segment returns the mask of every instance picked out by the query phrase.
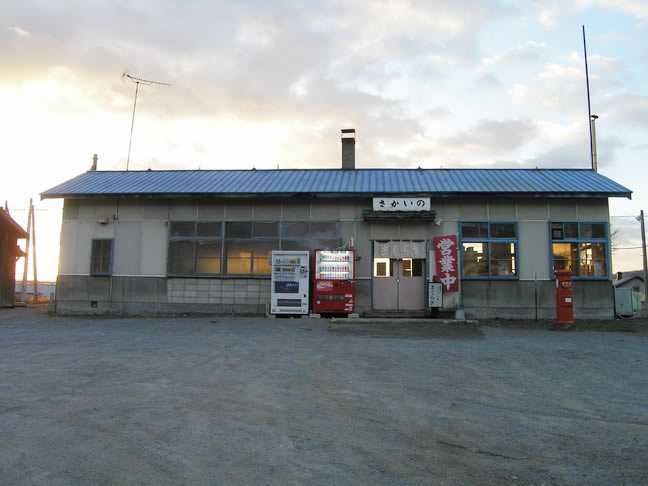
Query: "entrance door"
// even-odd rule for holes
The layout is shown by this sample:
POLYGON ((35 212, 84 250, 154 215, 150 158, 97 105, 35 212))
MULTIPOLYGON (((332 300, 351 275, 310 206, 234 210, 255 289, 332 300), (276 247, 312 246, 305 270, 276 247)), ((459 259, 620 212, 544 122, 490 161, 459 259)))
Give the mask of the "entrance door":
POLYGON ((379 310, 424 310, 424 259, 410 258, 374 258, 373 273, 373 308, 379 310))

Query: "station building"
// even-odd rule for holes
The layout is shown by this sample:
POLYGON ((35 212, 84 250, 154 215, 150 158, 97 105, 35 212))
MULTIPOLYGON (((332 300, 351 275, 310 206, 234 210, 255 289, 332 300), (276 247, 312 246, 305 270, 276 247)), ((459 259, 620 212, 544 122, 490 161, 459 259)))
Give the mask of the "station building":
POLYGON ((442 310, 462 309, 468 318, 555 318, 555 270, 571 270, 574 275, 574 318, 614 318, 614 294, 612 282, 608 197, 631 197, 631 191, 591 169, 355 169, 354 138, 342 138, 342 169, 283 170, 89 171, 42 193, 42 198, 64 198, 64 204, 56 308, 61 313, 137 315, 200 314, 262 315, 267 313, 270 295, 271 250, 356 249, 356 312, 361 315, 374 311, 432 313, 428 303, 430 281, 439 280, 439 265, 435 256, 434 239, 443 236, 456 237, 458 291, 443 295, 442 310))

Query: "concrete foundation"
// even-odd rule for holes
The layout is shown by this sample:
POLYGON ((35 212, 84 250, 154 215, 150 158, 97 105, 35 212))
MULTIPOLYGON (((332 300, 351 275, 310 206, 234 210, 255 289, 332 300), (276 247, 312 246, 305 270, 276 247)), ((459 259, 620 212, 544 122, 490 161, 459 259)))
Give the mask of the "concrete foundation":
MULTIPOLYGON (((462 285, 463 293, 462 297, 463 307, 467 318, 493 319, 497 318, 506 319, 555 319, 556 315, 555 306, 555 280, 550 280, 538 281, 464 281, 462 285)), ((574 319, 614 319, 614 301, 613 286, 611 281, 578 281, 573 282, 574 304, 574 319)))
MULTIPOLYGON (((131 315, 265 315, 270 301, 270 278, 240 279, 212 279, 149 277, 117 277, 67 276, 61 275, 57 282, 56 311, 63 314, 131 315)), ((555 319, 555 281, 463 281, 462 306, 467 319, 555 319)), ((608 281, 574 281, 574 315, 576 319, 614 319, 614 300, 612 283, 608 281)), ((372 309, 370 280, 358 280, 356 286, 356 312, 362 315, 372 309)))
POLYGON ((128 277, 118 276, 110 277, 70 276, 60 275, 57 282, 56 312, 63 314, 132 315, 165 315, 186 314, 197 315, 201 314, 222 315, 264 315, 270 299, 270 279, 207 279, 148 277, 128 277))

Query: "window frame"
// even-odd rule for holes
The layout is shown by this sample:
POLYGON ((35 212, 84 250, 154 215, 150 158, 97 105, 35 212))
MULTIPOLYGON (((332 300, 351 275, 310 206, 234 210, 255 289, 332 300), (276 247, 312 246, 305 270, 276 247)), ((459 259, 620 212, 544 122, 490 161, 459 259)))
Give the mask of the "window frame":
POLYGON ((114 243, 114 238, 92 238, 91 242, 90 255, 90 276, 112 276, 113 272, 113 265, 114 243), (107 271, 96 272, 94 271, 95 251, 94 253, 95 246, 95 242, 109 242, 110 244, 108 258, 108 267, 107 271))
POLYGON ((277 251, 281 248, 281 222, 277 221, 257 220, 252 220, 248 221, 226 221, 223 230, 224 234, 222 250, 222 259, 221 270, 223 276, 232 277, 261 278, 268 278, 272 273, 255 273, 255 261, 260 259, 255 257, 255 247, 254 243, 271 243, 276 242, 277 251), (249 263, 250 273, 229 273, 228 268, 228 261, 229 243, 235 243, 244 242, 248 242, 250 248, 249 263), (227 223, 248 223, 250 226, 250 237, 234 237, 228 238, 227 233, 227 223), (255 232, 255 224, 268 224, 277 224, 277 236, 257 236, 255 232))
POLYGON ((340 221, 334 220, 310 220, 306 219, 286 220, 220 220, 216 221, 208 220, 203 221, 195 220, 178 219, 168 221, 167 251, 167 276, 181 278, 269 278, 271 273, 255 273, 255 263, 260 259, 255 257, 255 248, 254 243, 274 243, 278 251, 294 243, 307 246, 309 252, 322 247, 321 242, 336 242, 336 246, 330 248, 339 248, 341 239, 340 226, 340 221), (198 241, 220 241, 220 273, 198 273, 198 241), (228 242, 250 242, 250 273, 227 273, 228 242), (171 262, 169 255, 172 242, 187 241, 192 243, 193 252, 192 269, 190 273, 171 272, 171 262), (245 223, 250 225, 250 237, 239 237, 227 238, 227 223, 245 223), (294 223, 305 224, 307 232, 306 236, 295 236, 283 237, 284 226, 294 223), (219 236, 198 236, 198 227, 200 223, 213 224, 217 223, 221 225, 219 236), (193 224, 193 235, 172 236, 172 226, 177 223, 184 223, 193 224), (312 232, 312 225, 330 224, 334 229, 334 233, 328 240, 320 231, 314 236, 312 232), (263 235, 257 236, 255 230, 257 224, 274 224, 277 228, 276 236, 268 234, 267 228, 263 235))
POLYGON ((575 265, 578 270, 578 274, 574 273, 572 277, 573 280, 592 280, 605 281, 611 279, 611 260, 610 256, 611 252, 609 234, 609 225, 608 221, 602 220, 580 220, 566 219, 564 220, 550 220, 548 225, 549 229, 549 273, 552 280, 555 280, 554 263, 554 254, 553 245, 556 243, 576 244, 576 250, 577 259, 575 265), (581 246, 588 243, 604 244, 605 258, 605 276, 584 276, 580 275, 581 267, 581 246), (581 224, 588 224, 590 225, 599 224, 603 225, 604 236, 602 238, 586 237, 581 237, 581 224), (576 237, 564 238, 565 231, 564 227, 565 224, 576 224, 576 237), (559 239, 554 238, 553 227, 554 224, 562 224, 563 238, 559 239))
MULTIPOLYGON (((330 220, 281 220, 279 230, 280 248, 284 250, 283 246, 284 242, 305 242, 309 252, 313 252, 316 249, 335 249, 341 247, 340 225, 340 221, 330 220), (325 245, 319 243, 327 239, 318 236, 313 237, 312 228, 312 224, 330 224, 334 225, 335 233, 329 240, 336 240, 336 246, 324 248, 325 245), (283 225, 287 223, 305 223, 307 226, 307 236, 304 237, 294 236, 283 237, 283 225), (318 243, 313 243, 315 241, 318 243)), ((298 252, 303 250, 294 250, 298 252)))
POLYGON ((461 266, 460 277, 463 280, 495 280, 499 281, 506 280, 520 280, 519 241, 519 226, 518 221, 508 220, 459 220, 459 241, 458 245, 459 249, 461 266), (488 276, 482 275, 470 276, 464 275, 464 243, 482 243, 488 245, 488 276), (513 244, 514 252, 513 260, 515 271, 515 275, 493 275, 492 270, 491 261, 493 261, 492 254, 492 244, 499 244, 504 243, 513 244), (483 224, 487 225, 487 237, 464 237, 463 232, 463 224, 483 224), (514 229, 514 237, 497 237, 491 236, 491 225, 498 224, 512 224, 514 229))
POLYGON ((195 220, 169 220, 168 225, 167 252, 167 276, 172 277, 218 277, 223 275, 223 243, 224 221, 215 221, 209 220, 205 221, 195 220), (198 257, 198 241, 216 241, 220 242, 220 271, 217 273, 197 273, 198 257), (180 241, 188 241, 192 243, 193 252, 192 267, 192 272, 187 273, 181 272, 171 272, 171 262, 169 255, 171 244, 180 241), (192 223, 194 227, 193 236, 172 236, 172 225, 175 223, 192 223), (218 236, 198 236, 198 224, 202 223, 209 224, 221 224, 220 233, 218 236))

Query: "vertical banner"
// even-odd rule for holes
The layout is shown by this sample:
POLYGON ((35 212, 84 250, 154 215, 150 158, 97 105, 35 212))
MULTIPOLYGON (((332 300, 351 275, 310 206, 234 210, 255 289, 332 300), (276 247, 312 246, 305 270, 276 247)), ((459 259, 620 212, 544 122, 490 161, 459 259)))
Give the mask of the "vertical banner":
POLYGON ((434 245, 436 272, 436 279, 443 284, 444 293, 452 293, 458 291, 458 266, 457 235, 446 235, 448 236, 435 237, 433 241, 434 245))

